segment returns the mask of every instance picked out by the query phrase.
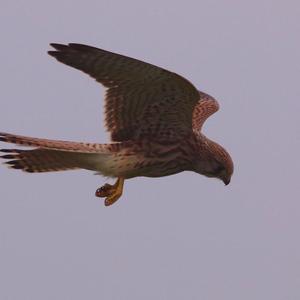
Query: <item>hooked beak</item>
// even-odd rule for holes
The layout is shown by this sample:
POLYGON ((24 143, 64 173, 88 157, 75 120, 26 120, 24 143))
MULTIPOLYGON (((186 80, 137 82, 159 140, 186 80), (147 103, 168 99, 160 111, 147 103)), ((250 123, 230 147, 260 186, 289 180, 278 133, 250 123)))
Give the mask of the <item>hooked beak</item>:
POLYGON ((230 178, 224 178, 223 181, 226 186, 230 183, 230 178))

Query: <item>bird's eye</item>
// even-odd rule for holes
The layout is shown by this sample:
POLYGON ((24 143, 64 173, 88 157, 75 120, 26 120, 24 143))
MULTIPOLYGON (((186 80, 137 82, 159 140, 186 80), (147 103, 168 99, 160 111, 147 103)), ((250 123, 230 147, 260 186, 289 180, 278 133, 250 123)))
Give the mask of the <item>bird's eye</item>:
POLYGON ((217 173, 220 173, 224 171, 225 170, 224 166, 220 165, 215 169, 216 174, 217 173))

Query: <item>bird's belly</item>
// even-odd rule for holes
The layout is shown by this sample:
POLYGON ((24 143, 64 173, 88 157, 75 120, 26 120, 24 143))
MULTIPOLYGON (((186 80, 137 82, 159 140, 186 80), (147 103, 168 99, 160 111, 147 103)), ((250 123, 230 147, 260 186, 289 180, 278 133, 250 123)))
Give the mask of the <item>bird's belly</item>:
POLYGON ((130 169, 127 169, 123 176, 126 178, 131 178, 140 176, 145 177, 162 177, 172 175, 186 170, 189 168, 186 168, 180 164, 176 163, 178 162, 168 163, 159 162, 157 163, 152 163, 146 164, 146 163, 142 165, 140 163, 138 166, 134 166, 130 169))
POLYGON ((97 166, 96 170, 106 176, 116 177, 131 178, 140 176, 147 177, 161 177, 175 174, 189 169, 188 165, 189 163, 189 158, 184 155, 177 143, 167 145, 163 145, 156 143, 148 143, 147 145, 143 145, 143 147, 137 148, 130 147, 124 148, 117 152, 102 158, 98 156, 97 166))

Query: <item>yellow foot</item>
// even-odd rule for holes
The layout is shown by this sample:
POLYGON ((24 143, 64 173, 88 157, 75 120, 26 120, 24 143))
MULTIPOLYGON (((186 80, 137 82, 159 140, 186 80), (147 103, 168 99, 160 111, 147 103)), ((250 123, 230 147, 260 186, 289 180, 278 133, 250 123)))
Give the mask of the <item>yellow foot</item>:
POLYGON ((96 191, 95 195, 98 197, 105 197, 105 206, 109 206, 116 202, 121 196, 123 191, 124 179, 125 178, 119 177, 114 185, 106 184, 100 188, 96 190, 96 191))

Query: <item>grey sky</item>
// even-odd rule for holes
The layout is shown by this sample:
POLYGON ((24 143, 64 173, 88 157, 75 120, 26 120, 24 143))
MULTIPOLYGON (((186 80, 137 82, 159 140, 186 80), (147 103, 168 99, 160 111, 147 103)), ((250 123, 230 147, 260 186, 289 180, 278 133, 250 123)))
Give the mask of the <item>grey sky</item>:
POLYGON ((95 189, 108 180, 84 171, 30 175, 0 167, 0 300, 101 299, 111 300, 126 299, 162 299, 295 300, 300 298, 300 253, 299 230, 300 225, 299 174, 300 129, 299 125, 300 69, 299 24, 300 6, 299 1, 232 1, 160 1, 80 1, 80 4, 65 0, 41 1, 2 1, 0 5, 1 66, 0 77, 0 130, 32 136, 80 141, 107 141, 108 137, 103 125, 103 89, 84 74, 60 64, 46 54, 50 42, 80 42, 138 58, 174 71, 188 78, 200 89, 218 98, 222 109, 206 122, 204 130, 207 136, 221 143, 231 154, 235 163, 235 172, 230 185, 226 187, 220 182, 187 172, 159 179, 138 178, 126 182, 124 196, 113 207, 105 208, 102 201, 94 197, 95 189))

